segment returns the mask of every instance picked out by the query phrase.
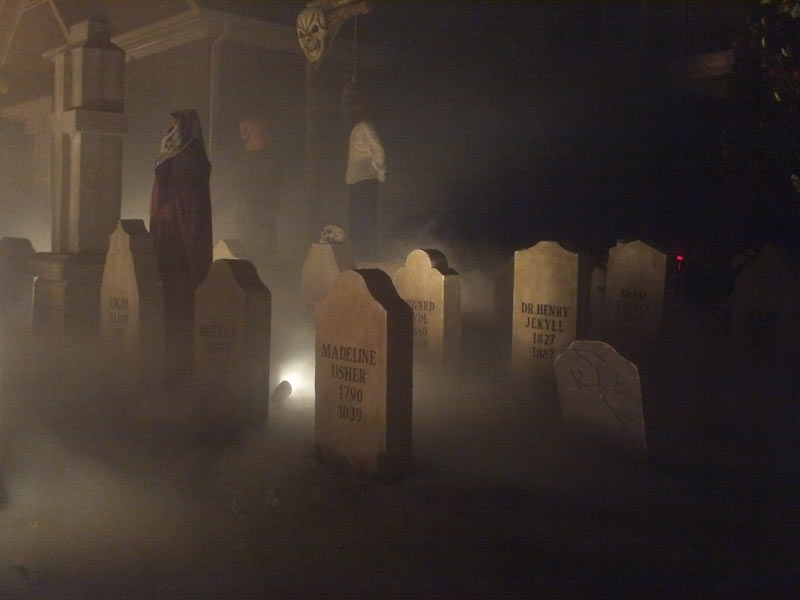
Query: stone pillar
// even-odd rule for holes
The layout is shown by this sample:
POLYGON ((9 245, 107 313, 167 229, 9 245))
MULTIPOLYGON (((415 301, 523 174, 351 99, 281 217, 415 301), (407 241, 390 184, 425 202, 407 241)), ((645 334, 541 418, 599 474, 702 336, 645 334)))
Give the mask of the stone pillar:
POLYGON ((57 253, 87 253, 105 256, 109 243, 109 237, 114 230, 120 217, 121 198, 122 144, 125 127, 124 112, 124 52, 110 42, 110 32, 107 25, 97 22, 83 22, 70 27, 71 42, 55 57, 54 126, 54 144, 53 227, 52 250, 57 253))
POLYGON ((33 325, 36 333, 97 333, 99 314, 98 308, 103 264, 111 235, 120 217, 121 201, 122 145, 125 128, 124 107, 124 51, 111 43, 108 25, 88 20, 70 27, 70 42, 55 55, 53 135, 54 140, 52 189, 53 195, 52 253, 40 254, 33 260, 33 269, 38 278, 35 289, 33 325))

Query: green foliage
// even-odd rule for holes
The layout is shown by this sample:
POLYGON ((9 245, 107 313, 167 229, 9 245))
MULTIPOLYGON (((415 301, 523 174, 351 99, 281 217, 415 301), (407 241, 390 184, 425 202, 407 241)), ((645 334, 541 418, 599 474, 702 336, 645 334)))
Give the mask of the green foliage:
POLYGON ((760 157, 760 169, 780 178, 788 184, 792 173, 800 174, 800 0, 760 0, 754 4, 744 32, 736 42, 739 97, 743 114, 747 114, 755 140, 755 148, 760 157))

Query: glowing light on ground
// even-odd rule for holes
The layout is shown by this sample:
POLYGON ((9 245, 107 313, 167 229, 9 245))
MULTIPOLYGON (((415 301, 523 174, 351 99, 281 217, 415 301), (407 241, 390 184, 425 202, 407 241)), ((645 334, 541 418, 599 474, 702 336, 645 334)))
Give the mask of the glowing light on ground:
POLYGON ((292 389, 292 393, 288 400, 290 403, 307 402, 313 402, 314 396, 314 361, 297 358, 288 361, 279 366, 276 373, 277 382, 288 381, 292 389))

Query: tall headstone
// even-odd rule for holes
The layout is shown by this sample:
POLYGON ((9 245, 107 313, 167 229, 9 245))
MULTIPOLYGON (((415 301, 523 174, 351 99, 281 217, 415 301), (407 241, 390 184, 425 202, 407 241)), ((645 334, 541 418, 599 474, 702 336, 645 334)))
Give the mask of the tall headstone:
POLYGON ((356 470, 371 474, 401 474, 411 469, 412 453, 412 412, 413 310, 398 294, 387 274, 377 269, 343 271, 327 295, 318 302, 316 308, 316 377, 315 438, 318 451, 326 460, 347 462, 356 470))
POLYGON ((565 248, 557 242, 543 241, 528 249, 515 252, 512 327, 512 365, 514 373, 517 377, 538 379, 547 378, 552 380, 554 358, 580 335, 588 320, 588 311, 590 266, 586 257, 579 253, 565 248))
POLYGON ((642 403, 641 384, 637 366, 621 356, 607 343, 595 341, 577 340, 555 359, 555 370, 563 423, 569 427, 597 437, 616 446, 646 451, 646 431, 642 403))
POLYGON ((440 361, 457 356, 460 350, 461 336, 461 291, 459 274, 448 266, 446 258, 440 251, 416 249, 408 255, 405 265, 394 274, 393 281, 399 295, 410 305, 414 312, 414 357, 440 361))
POLYGON ((194 416, 200 422, 211 424, 220 422, 241 425, 261 414, 266 416, 269 384, 271 317, 271 293, 261 281, 253 264, 248 261, 221 259, 213 263, 205 279, 195 291, 194 357, 193 368, 196 393, 194 416))
POLYGON ((328 293, 336 280, 343 271, 354 268, 354 262, 351 248, 349 242, 334 242, 328 243, 322 242, 312 244, 302 267, 302 294, 305 301, 308 305, 313 306, 328 293))
POLYGON ((800 283, 800 264, 783 249, 770 244, 760 250, 741 271, 736 278, 731 311, 731 349, 734 357, 753 368, 763 369, 767 366, 778 366, 782 364, 790 368, 800 371, 800 283))
POLYGON ((605 338, 626 355, 635 359, 647 357, 653 354, 660 336, 667 284, 667 254, 639 240, 627 243, 619 243, 609 250, 606 283, 604 319, 605 327, 605 338))
POLYGON ((0 337, 29 332, 31 325, 33 297, 33 276, 28 263, 35 253, 33 246, 28 239, 5 237, 0 240, 0 337))
POLYGON ((28 339, 31 331, 33 291, 33 276, 28 263, 35 253, 30 241, 26 239, 5 237, 0 240, 0 385, 5 386, 10 376, 16 369, 17 350, 20 343, 28 339))
POLYGON ((62 335, 97 334, 99 322, 99 298, 102 273, 110 236, 120 218, 122 145, 125 128, 124 105, 124 51, 111 43, 109 27, 104 23, 89 21, 70 26, 68 44, 54 55, 55 76, 53 128, 54 140, 52 253, 38 254, 32 263, 37 279, 34 292, 34 330, 39 333, 62 335))
POLYGON ((154 243, 142 220, 121 220, 111 237, 104 267, 100 298, 100 331, 104 354, 116 373, 125 378, 127 383, 161 383, 163 375, 164 351, 164 300, 154 243))

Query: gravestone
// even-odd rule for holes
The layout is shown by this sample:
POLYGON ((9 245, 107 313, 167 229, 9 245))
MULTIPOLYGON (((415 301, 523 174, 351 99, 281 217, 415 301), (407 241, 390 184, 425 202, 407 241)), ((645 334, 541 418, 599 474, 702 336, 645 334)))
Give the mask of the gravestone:
POLYGON ((193 375, 196 386, 194 417, 197 422, 206 424, 223 423, 239 426, 254 418, 259 413, 266 415, 269 393, 270 344, 271 326, 271 293, 261 281, 253 264, 248 261, 223 259, 213 263, 206 277, 195 292, 194 350, 193 375))
POLYGON ((555 370, 563 425, 599 438, 615 446, 633 448, 646 452, 646 435, 642 403, 641 384, 637 366, 619 355, 614 348, 604 342, 577 340, 555 359, 555 370))
POLYGON ((237 239, 220 239, 214 247, 213 252, 213 259, 214 261, 222 259, 237 260, 250 260, 243 243, 237 239))
POLYGON ((554 358, 581 334, 588 321, 588 310, 590 265, 584 255, 564 248, 561 244, 550 241, 542 241, 528 249, 515 252, 512 327, 512 365, 514 373, 518 377, 539 379, 546 378, 552 380, 554 358))
POLYGON ((29 239, 21 238, 5 237, 0 240, 0 336, 10 336, 29 332, 31 327, 33 299, 33 275, 27 262, 36 254, 29 239))
POLYGON ((416 249, 408 255, 405 265, 394 274, 393 281, 399 295, 410 305, 414 312, 414 357, 441 361, 458 355, 461 341, 461 299, 460 276, 455 270, 449 268, 444 254, 437 250, 428 250, 416 249))
POLYGON ((404 264, 390 261, 365 261, 361 260, 356 262, 356 268, 360 270, 369 269, 379 269, 386 273, 391 278, 393 278, 397 271, 404 266, 404 264))
POLYGON ((327 460, 348 462, 355 470, 371 474, 401 474, 411 469, 413 328, 413 310, 397 293, 388 275, 377 269, 344 271, 329 292, 316 306, 315 435, 317 451, 327 460))
POLYGON ((0 383, 4 388, 17 370, 17 359, 26 355, 19 352, 23 341, 29 341, 32 328, 33 275, 28 262, 34 255, 34 250, 30 241, 23 238, 3 237, 0 241, 0 383))
POLYGON ((128 383, 139 382, 143 384, 156 381, 161 382, 163 378, 164 346, 164 300, 154 242, 142 220, 120 220, 115 231, 111 234, 103 272, 100 297, 100 334, 105 356, 116 373, 128 383))
POLYGON ((514 257, 512 256, 500 265, 494 277, 494 325, 497 329, 503 341, 503 347, 507 353, 511 347, 512 331, 513 298, 514 278, 514 257))
POLYGON ((604 313, 606 282, 606 274, 607 266, 604 262, 596 265, 592 268, 590 279, 590 325, 589 330, 594 337, 602 337, 604 330, 604 313))
POLYGON ((767 364, 800 370, 800 303, 800 264, 783 249, 770 244, 762 248, 737 275, 731 303, 731 353, 738 362, 750 363, 763 369, 767 364))
POLYGON ((654 354, 660 334, 665 300, 668 255, 639 240, 628 243, 621 242, 609 250, 606 283, 604 316, 605 338, 626 355, 636 358, 644 358, 654 354))
POLYGON ((347 241, 340 243, 313 243, 302 266, 302 292, 303 298, 308 305, 313 306, 328 293, 336 280, 343 271, 351 269, 355 266, 350 245, 347 241))

